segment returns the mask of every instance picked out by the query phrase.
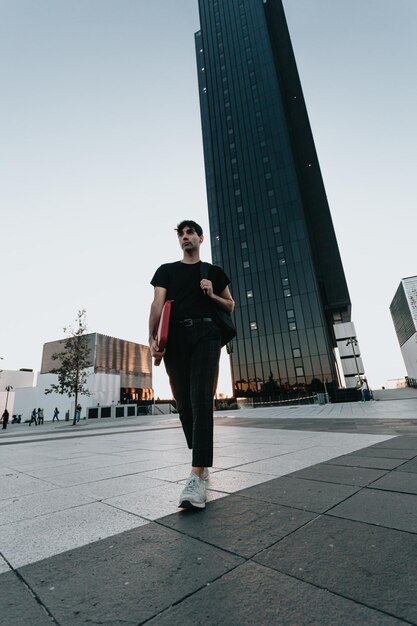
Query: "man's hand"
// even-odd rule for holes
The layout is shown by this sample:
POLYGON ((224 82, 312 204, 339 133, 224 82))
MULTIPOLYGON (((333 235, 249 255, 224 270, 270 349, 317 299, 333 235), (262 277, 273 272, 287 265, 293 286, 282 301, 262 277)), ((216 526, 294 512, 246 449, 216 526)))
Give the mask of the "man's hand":
POLYGON ((151 356, 157 359, 162 359, 165 354, 165 350, 159 350, 158 344, 156 339, 151 339, 150 344, 151 356))
POLYGON ((164 304, 166 299, 166 294, 167 290, 165 288, 155 287, 154 292, 154 299, 151 306, 149 321, 149 344, 151 352, 151 356, 161 360, 165 353, 166 352, 159 350, 156 338, 159 322, 164 304))
POLYGON ((211 281, 207 279, 202 279, 200 282, 200 286, 204 293, 211 298, 213 297, 213 286, 211 281))

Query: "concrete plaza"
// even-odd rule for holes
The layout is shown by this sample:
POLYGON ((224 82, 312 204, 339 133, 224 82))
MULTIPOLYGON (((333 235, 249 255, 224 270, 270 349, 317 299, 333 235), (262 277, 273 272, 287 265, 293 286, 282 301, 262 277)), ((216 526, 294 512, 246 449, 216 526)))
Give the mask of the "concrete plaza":
POLYGON ((262 624, 304 625, 417 624, 417 397, 408 399, 338 405, 251 409, 215 414, 215 464, 208 485, 208 503, 204 512, 180 511, 177 506, 182 486, 189 473, 189 454, 176 416, 146 417, 94 424, 85 421, 73 428, 70 422, 46 423, 42 426, 10 425, 0 436, 0 626, 80 625, 89 624, 227 625, 262 624))

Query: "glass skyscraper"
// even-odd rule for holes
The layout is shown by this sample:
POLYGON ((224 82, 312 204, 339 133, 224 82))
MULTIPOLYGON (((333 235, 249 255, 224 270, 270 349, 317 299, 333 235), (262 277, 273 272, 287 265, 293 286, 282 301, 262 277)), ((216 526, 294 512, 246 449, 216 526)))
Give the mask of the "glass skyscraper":
POLYGON ((401 351, 407 371, 408 384, 417 388, 417 275, 411 277, 403 278, 390 305, 390 310, 401 351))
POLYGON ((234 395, 254 395, 274 397, 291 392, 320 390, 324 382, 338 384, 333 324, 350 321, 350 300, 285 17, 281 0, 199 0, 201 30, 195 36, 210 228, 213 262, 222 266, 232 280, 232 292, 236 302, 237 336, 231 358, 234 395))

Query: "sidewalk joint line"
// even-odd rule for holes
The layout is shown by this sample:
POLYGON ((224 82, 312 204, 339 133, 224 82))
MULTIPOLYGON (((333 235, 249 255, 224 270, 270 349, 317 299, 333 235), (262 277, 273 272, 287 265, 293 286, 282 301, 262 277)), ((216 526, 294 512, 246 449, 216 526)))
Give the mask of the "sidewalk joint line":
POLYGON ((193 591, 186 594, 181 598, 172 603, 171 605, 163 609, 151 617, 143 621, 138 623, 137 626, 142 626, 152 620, 160 616, 164 613, 170 610, 170 609, 179 605, 187 599, 211 585, 238 568, 246 564, 249 561, 245 560, 242 562, 237 564, 221 574, 197 588, 193 591))
POLYGON ((60 626, 60 624, 53 614, 43 602, 23 576, 20 572, 19 568, 15 569, 12 565, 2 552, 0 552, 0 555, 7 564, 10 569, 28 591, 32 595, 35 600, 42 608, 48 616, 56 626, 60 626))
POLYGON ((289 577, 295 580, 312 586, 323 591, 325 591, 339 597, 350 601, 364 607, 396 619, 405 624, 409 625, 413 623, 392 613, 379 608, 377 608, 355 598, 343 594, 338 591, 330 589, 330 588, 308 580, 301 578, 296 575, 268 565, 254 561, 256 564, 289 577))

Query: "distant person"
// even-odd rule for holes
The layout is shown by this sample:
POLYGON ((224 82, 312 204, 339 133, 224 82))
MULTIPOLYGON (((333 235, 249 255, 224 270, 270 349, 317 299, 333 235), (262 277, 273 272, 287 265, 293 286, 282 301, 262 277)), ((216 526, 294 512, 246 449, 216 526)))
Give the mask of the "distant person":
POLYGON ((42 424, 40 423, 44 424, 44 412, 43 408, 38 408, 38 425, 42 424))
POLYGON ((80 420, 81 412, 82 408, 80 404, 78 403, 76 407, 75 414, 76 422, 79 422, 80 420))
POLYGON ((31 418, 29 422, 29 426, 31 426, 32 422, 34 422, 36 426, 37 424, 38 426, 37 417, 37 412, 35 407, 32 411, 31 416, 31 418))
POLYGON ((52 421, 55 421, 55 418, 58 422, 59 420, 59 416, 58 418, 59 412, 59 411, 57 407, 55 407, 53 415, 53 417, 52 421))
POLYGON ((2 428, 5 429, 7 429, 7 425, 9 420, 9 413, 7 409, 7 407, 4 411, 2 416, 3 424, 2 428))
POLYGON ((369 397, 369 389, 367 383, 365 379, 363 379, 360 388, 359 388, 361 392, 361 399, 364 403, 369 397))

